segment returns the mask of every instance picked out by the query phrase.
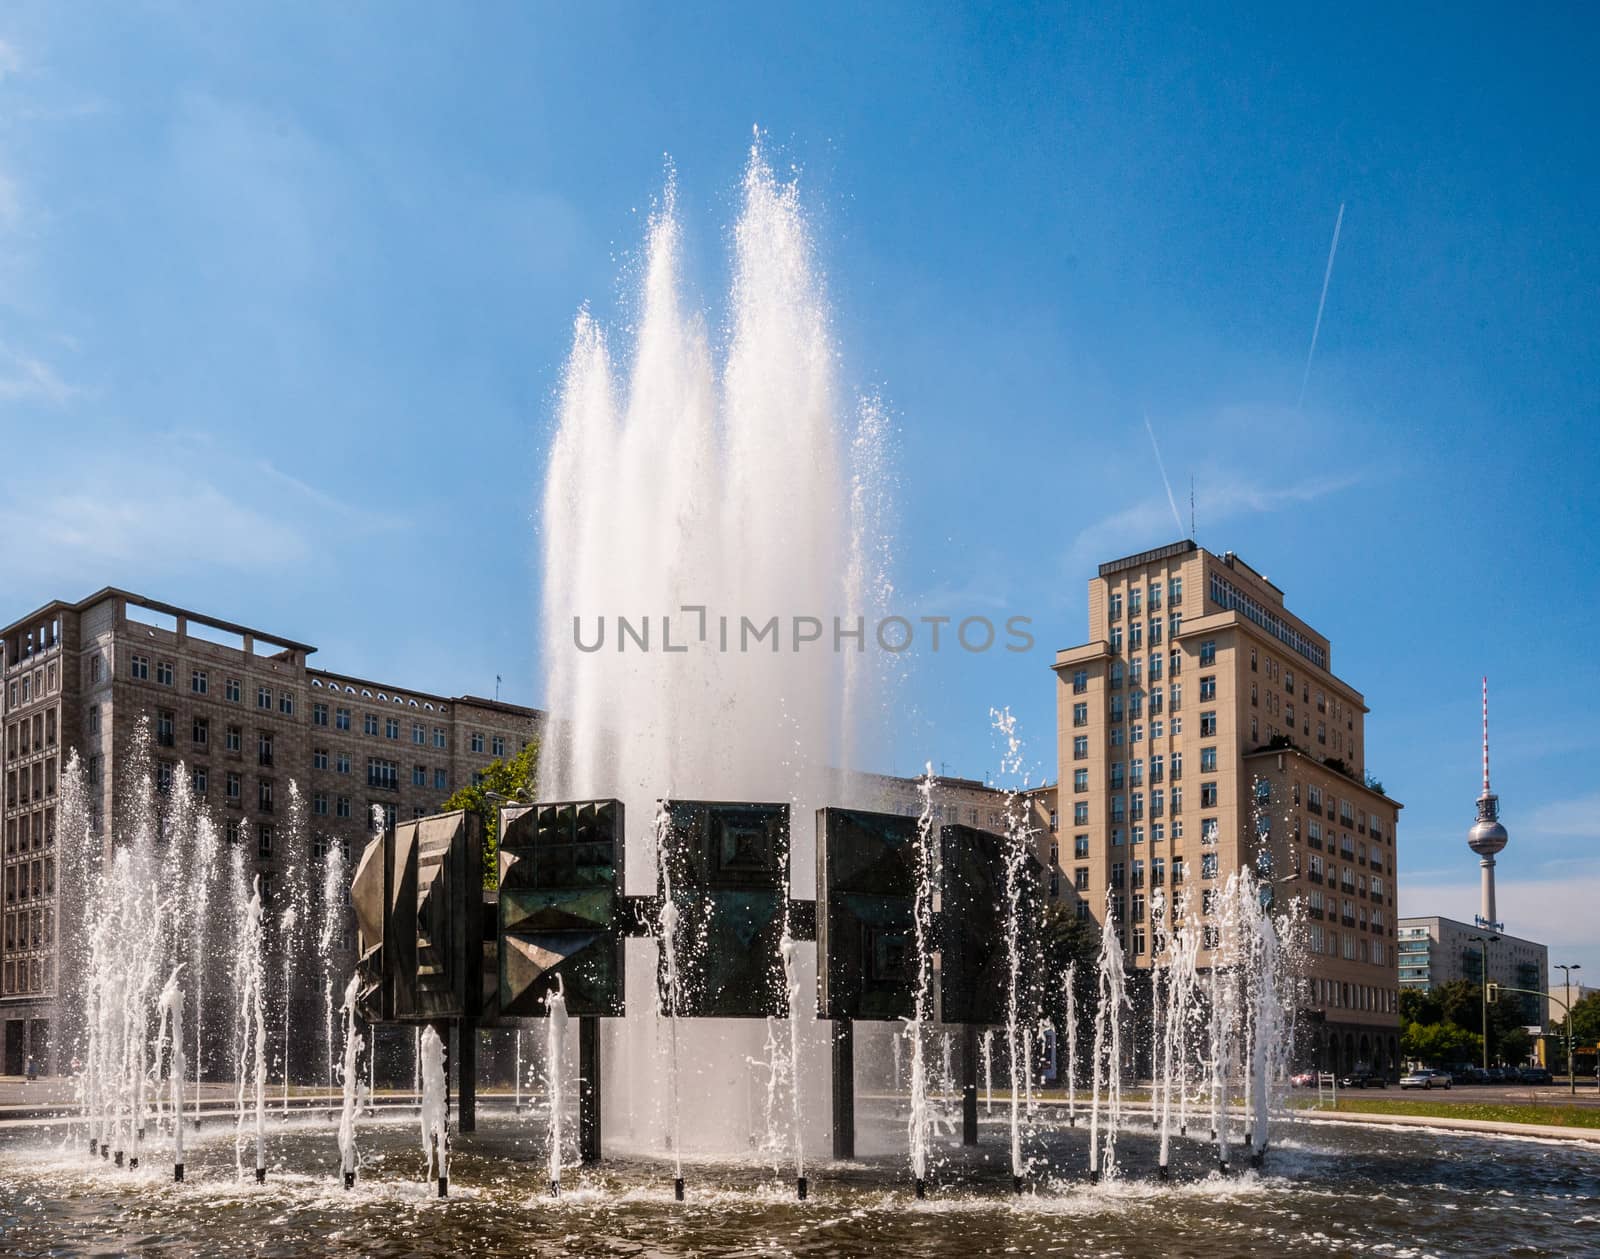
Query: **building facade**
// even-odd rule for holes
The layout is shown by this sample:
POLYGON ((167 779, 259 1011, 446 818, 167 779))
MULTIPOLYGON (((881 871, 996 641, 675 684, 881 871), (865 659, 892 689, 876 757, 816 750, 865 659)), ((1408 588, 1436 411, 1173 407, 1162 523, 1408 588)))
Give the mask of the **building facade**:
POLYGON ((1186 541, 1102 564, 1089 585, 1089 642, 1057 653, 1059 838, 1074 889, 1098 922, 1110 911, 1124 927, 1123 947, 1130 967, 1151 966, 1149 898, 1154 891, 1202 916, 1202 967, 1210 962, 1212 899, 1232 873, 1247 869, 1261 873, 1275 902, 1301 897, 1307 909, 1300 1061, 1334 1071, 1369 1066, 1392 1073, 1399 1065, 1396 951, 1397 804, 1365 770, 1363 695, 1333 673, 1329 640, 1286 609, 1283 592, 1232 553, 1216 555, 1186 541))
POLYGON ((539 734, 544 716, 536 710, 472 696, 449 697, 310 667, 314 647, 110 587, 77 602, 54 601, 0 630, 0 715, 4 731, 4 931, 0 938, 0 1002, 5 1074, 19 1071, 30 1056, 43 1068, 54 1062, 53 1020, 62 909, 76 893, 57 884, 56 840, 62 776, 74 750, 85 766, 94 831, 109 843, 123 821, 119 777, 141 721, 149 722, 157 789, 169 791, 178 774, 188 775, 197 803, 209 807, 228 841, 250 844, 249 858, 267 896, 281 868, 281 838, 292 782, 303 797, 313 861, 337 844, 350 856, 360 853, 376 807, 389 821, 428 813, 493 760, 514 754, 539 734))
MULTIPOLYGON (((1489 982, 1546 995, 1550 991, 1547 945, 1441 916, 1407 917, 1398 920, 1399 985, 1425 992, 1444 983, 1465 980, 1477 985, 1483 982, 1483 950, 1487 942, 1489 982)), ((1546 1027, 1549 1021, 1549 1001, 1543 998, 1509 993, 1500 998, 1505 1002, 1515 1002, 1526 1026, 1546 1027)))

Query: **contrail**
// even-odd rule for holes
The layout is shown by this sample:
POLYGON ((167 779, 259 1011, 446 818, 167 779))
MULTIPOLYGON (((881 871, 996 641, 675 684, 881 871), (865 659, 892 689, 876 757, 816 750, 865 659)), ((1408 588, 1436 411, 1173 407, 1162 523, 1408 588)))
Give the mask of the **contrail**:
POLYGON ((1150 437, 1171 509, 1180 534, 1184 533, 1182 521, 1167 475, 1157 440, 1146 411, 1143 416, 1146 429, 1150 437))
POLYGON ((1336 220, 1320 298, 1297 406, 1297 411, 1302 407, 1318 336, 1338 243, 1345 203, 1341 202, 1336 220))

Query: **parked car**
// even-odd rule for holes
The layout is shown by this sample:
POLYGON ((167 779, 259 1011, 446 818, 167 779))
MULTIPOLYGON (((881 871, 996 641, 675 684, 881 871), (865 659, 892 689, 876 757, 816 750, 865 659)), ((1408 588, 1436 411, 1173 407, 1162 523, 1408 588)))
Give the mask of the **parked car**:
POLYGON ((1450 1073, 1453 1081, 1465 1084, 1486 1084, 1491 1082, 1490 1075, 1488 1071, 1481 1067, 1470 1066, 1463 1068, 1453 1068, 1450 1073))
POLYGON ((1425 1089, 1442 1088, 1448 1090, 1452 1084, 1452 1078, 1449 1073, 1439 1070, 1422 1068, 1410 1072, 1402 1077, 1399 1082, 1400 1089, 1419 1088, 1425 1089))
POLYGON ((1358 1069, 1340 1077, 1339 1086, 1346 1089, 1375 1087, 1380 1088, 1387 1088, 1387 1082, 1382 1075, 1369 1071, 1358 1069))
POLYGON ((1498 1066, 1487 1068, 1487 1082, 1493 1084, 1506 1083, 1508 1078, 1508 1075, 1505 1069, 1498 1066))
POLYGON ((1315 1087, 1318 1082, 1317 1072, 1307 1071, 1293 1074, 1290 1080, 1292 1087, 1315 1087))
POLYGON ((1520 1071, 1517 1078, 1520 1083, 1534 1085, 1549 1085, 1554 1081, 1551 1074, 1547 1069, 1536 1067, 1527 1067, 1520 1071))

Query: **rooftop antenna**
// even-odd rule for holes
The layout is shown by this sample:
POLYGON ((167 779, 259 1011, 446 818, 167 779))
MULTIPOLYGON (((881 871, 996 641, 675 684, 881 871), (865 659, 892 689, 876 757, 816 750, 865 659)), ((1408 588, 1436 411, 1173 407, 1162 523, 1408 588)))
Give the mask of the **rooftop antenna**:
POLYGON ((495 697, 497 703, 500 697, 500 691, 502 679, 501 675, 497 673, 496 678, 496 682, 495 697))
POLYGON ((1483 796, 1490 796, 1489 729, 1487 689, 1487 679, 1485 675, 1482 680, 1482 755, 1483 777, 1483 796))

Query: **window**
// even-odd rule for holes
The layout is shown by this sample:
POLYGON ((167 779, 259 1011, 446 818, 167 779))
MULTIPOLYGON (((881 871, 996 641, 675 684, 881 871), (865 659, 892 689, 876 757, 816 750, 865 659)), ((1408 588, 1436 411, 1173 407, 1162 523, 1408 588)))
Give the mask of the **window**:
POLYGON ((242 699, 242 689, 239 680, 234 678, 226 678, 225 683, 225 697, 228 702, 239 703, 242 699))
POLYGON ((258 807, 260 812, 273 812, 273 781, 264 779, 259 783, 258 800, 258 807))
MULTIPOLYGON (((1073 726, 1080 728, 1088 725, 1087 719, 1088 707, 1087 703, 1080 702, 1073 705, 1073 726)), ((474 752, 481 752, 481 746, 482 736, 475 733, 472 737, 474 752)), ((1114 715, 1113 720, 1117 719, 1114 715)))
POLYGON ((1114 660, 1111 666, 1109 680, 1109 689, 1120 689, 1123 684, 1124 669, 1121 660, 1114 660))
MULTIPOLYGON (((130 677, 137 680, 149 680, 149 661, 147 657, 135 654, 130 657, 130 677)), ((15 703, 15 697, 12 702, 15 703)))
POLYGON ((1075 867, 1074 874, 1074 889, 1081 893, 1089 890, 1089 872, 1088 867, 1075 867))
POLYGON ((394 827, 397 815, 396 805, 387 803, 371 802, 368 810, 369 822, 369 828, 375 833, 379 828, 390 829, 394 827))
MULTIPOLYGON (((1145 833, 1143 825, 1132 825, 1130 828, 1130 843, 1133 845, 1142 845, 1145 837, 1145 833)), ((1135 863, 1136 868, 1140 863, 1135 863)))
POLYGON ((225 737, 225 751, 237 754, 242 751, 242 732, 240 727, 231 725, 226 728, 225 737))
POLYGON ((173 767, 171 762, 158 762, 156 778, 156 789, 163 793, 170 792, 173 781, 173 767))
POLYGON ((1088 789, 1088 771, 1085 767, 1074 770, 1073 784, 1074 783, 1074 792, 1086 792, 1088 789))
POLYGON ((1151 647, 1156 647, 1162 642, 1162 622, 1158 619, 1152 619, 1149 624, 1149 643, 1151 647))
POLYGON ((364 734, 371 736, 377 736, 379 733, 379 721, 376 714, 366 713, 363 718, 363 728, 364 734))
POLYGON ((312 723, 317 726, 327 727, 329 723, 329 714, 328 707, 325 703, 315 702, 312 709, 312 723))
POLYGON ((1200 758, 1200 769, 1202 773, 1214 773, 1217 769, 1217 750, 1215 746, 1201 747, 1200 758))
POLYGON ((422 765, 415 765, 413 770, 412 779, 412 785, 418 787, 426 787, 427 777, 426 767, 422 765))
POLYGON ((1143 727, 1142 723, 1135 722, 1131 724, 1129 736, 1131 742, 1135 744, 1142 743, 1144 736, 1143 727))
POLYGON ((1127 608, 1130 616, 1138 616, 1142 610, 1142 589, 1134 588, 1128 592, 1127 608))
POLYGON ((345 752, 339 752, 336 758, 336 768, 338 773, 343 774, 349 774, 351 771, 351 759, 349 754, 345 752))
POLYGON ((1074 856, 1078 859, 1087 859, 1089 852, 1089 838, 1087 834, 1077 834, 1074 838, 1074 856))
POLYGON ((295 709, 295 700, 293 694, 289 692, 281 692, 279 696, 279 710, 282 715, 293 716, 295 709))
POLYGON ((91 660, 91 683, 98 683, 102 681, 104 669, 104 662, 102 656, 96 655, 91 660))
POLYGON ((1088 824, 1089 818, 1088 801, 1076 801, 1074 804, 1074 821, 1076 825, 1084 825, 1088 824))
POLYGON ((412 729, 412 741, 414 745, 421 746, 426 745, 426 729, 421 723, 414 723, 412 729))
POLYGON ((385 737, 391 740, 398 740, 400 736, 400 723, 398 719, 393 717, 387 717, 385 720, 385 737))
POLYGON ((327 793, 317 792, 312 795, 312 810, 315 815, 326 816, 329 811, 329 805, 327 793))
POLYGON ((1088 674, 1087 670, 1080 669, 1075 671, 1072 676, 1072 688, 1074 694, 1085 694, 1088 686, 1088 674))
POLYGON ((348 818, 352 817, 352 803, 350 798, 346 796, 338 796, 336 802, 336 815, 340 818, 348 818))
POLYGON ((273 747, 273 733, 268 730, 258 731, 258 763, 262 766, 272 766, 274 762, 273 747))
POLYGON ((1135 757, 1130 761, 1129 784, 1135 787, 1142 786, 1144 779, 1144 760, 1140 757, 1135 757))
POLYGON ((491 751, 493 756, 503 758, 506 750, 505 740, 503 736, 494 736, 491 741, 491 751))
POLYGON ((1135 622, 1129 625, 1128 636, 1128 646, 1130 651, 1138 651, 1142 649, 1143 643, 1143 622, 1135 622))
POLYGON ((436 768, 434 772, 434 787, 436 790, 443 791, 447 789, 448 783, 447 771, 443 768, 436 768))
POLYGON ((1215 711, 1202 711, 1201 716, 1201 723, 1200 734, 1201 738, 1210 737, 1215 737, 1217 732, 1217 723, 1215 711))
POLYGON ((207 718, 198 716, 193 719, 192 726, 192 742, 196 747, 201 748, 208 746, 209 736, 209 722, 207 718))
POLYGON ((1124 741, 1124 729, 1120 726, 1112 726, 1109 732, 1109 742, 1111 746, 1121 746, 1124 741))
POLYGON ((1201 841, 1203 845, 1215 845, 1219 835, 1219 820, 1213 816, 1212 818, 1201 818, 1201 841))
POLYGON ((1202 782, 1201 787, 1201 808, 1207 808, 1216 807, 1218 799, 1217 782, 1202 782))
POLYGON ((1124 797, 1120 795, 1111 797, 1111 817, 1113 821, 1121 823, 1126 821, 1126 810, 1124 797))
POLYGON ((433 744, 435 748, 443 750, 447 748, 447 739, 445 731, 441 728, 435 727, 432 732, 433 736, 433 744))
POLYGON ((1257 803, 1262 804, 1270 803, 1271 795, 1271 786, 1269 781, 1263 778, 1258 778, 1255 787, 1255 796, 1257 803))
POLYGON ((314 748, 312 754, 312 767, 316 770, 326 770, 329 766, 329 758, 327 749, 323 748, 314 748))
POLYGON ((335 728, 340 730, 349 731, 351 728, 351 709, 340 707, 335 710, 335 728))
POLYGON ((1162 604, 1162 591, 1159 581, 1150 583, 1148 594, 1148 607, 1151 612, 1160 611, 1162 604))
POLYGON ((1200 678, 1199 691, 1199 697, 1201 701, 1211 701, 1216 699, 1216 675, 1205 675, 1200 678))
POLYGON ((1129 695, 1128 712, 1129 719, 1143 717, 1143 710, 1144 692, 1136 690, 1129 695))
POLYGON ((236 804, 240 801, 242 793, 241 786, 241 775, 235 772, 230 772, 226 775, 225 790, 226 798, 231 804, 236 804))
POLYGON ((378 758, 368 757, 368 785, 386 789, 396 789, 398 785, 398 768, 395 762, 378 758))
POLYGON ((208 671, 196 669, 191 674, 191 689, 193 693, 203 695, 208 693, 208 671))
POLYGON ((1201 877, 1207 880, 1216 879, 1218 872, 1218 855, 1214 852, 1202 853, 1201 860, 1202 864, 1201 877))
POLYGON ((485 743, 483 734, 479 732, 473 732, 470 737, 470 748, 471 752, 480 754, 484 752, 485 748, 485 743))
POLYGON ((263 824, 258 829, 257 835, 258 841, 257 852, 258 860, 265 861, 271 860, 273 856, 275 834, 274 827, 269 824, 263 824))
POLYGON ((1110 888, 1119 889, 1125 885, 1125 864, 1121 862, 1112 863, 1110 877, 1110 888))
POLYGON ((1125 784, 1124 764, 1120 762, 1113 762, 1110 768, 1109 782, 1112 790, 1122 790, 1125 784))
POLYGON ((1110 595, 1109 604, 1109 619, 1116 620, 1122 616, 1123 597, 1120 592, 1115 592, 1110 595))
POLYGON ((1087 758, 1088 748, 1088 741, 1087 736, 1075 736, 1073 742, 1073 755, 1075 760, 1082 760, 1087 758))
POLYGON ((158 711, 156 726, 156 740, 159 745, 165 747, 174 746, 175 740, 174 726, 175 722, 174 714, 169 711, 158 711))
POLYGON ((172 663, 168 661, 157 661, 157 680, 158 684, 170 687, 174 685, 174 669, 172 663))
POLYGON ((272 692, 270 687, 264 686, 258 687, 257 704, 258 709, 265 710, 270 710, 272 707, 272 692))
POLYGON ((1113 624, 1110 631, 1109 642, 1111 653, 1120 653, 1123 646, 1123 627, 1119 624, 1113 624))
POLYGON ((1163 675, 1163 657, 1158 653, 1151 656, 1149 660, 1148 676, 1152 683, 1160 680, 1163 675))
POLYGON ((1182 604, 1183 592, 1183 584, 1181 576, 1170 577, 1168 584, 1168 604, 1175 608, 1182 604))

